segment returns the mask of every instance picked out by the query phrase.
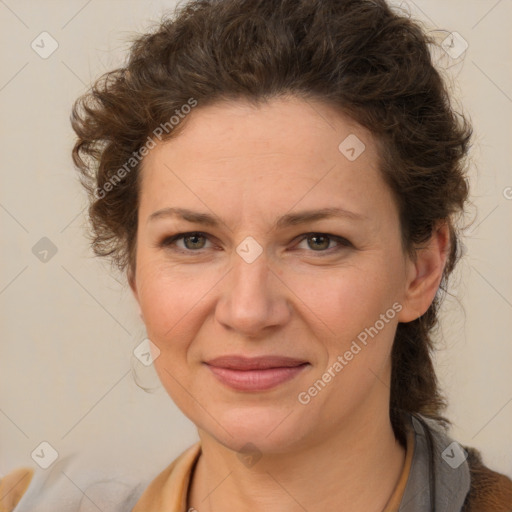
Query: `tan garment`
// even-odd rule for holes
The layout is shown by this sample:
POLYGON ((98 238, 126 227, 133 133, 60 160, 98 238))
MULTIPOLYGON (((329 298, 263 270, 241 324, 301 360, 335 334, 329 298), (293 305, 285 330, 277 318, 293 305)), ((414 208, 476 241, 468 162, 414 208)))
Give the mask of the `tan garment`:
POLYGON ((11 512, 17 504, 27 489, 32 479, 34 472, 34 470, 30 468, 18 468, 10 473, 0 480, 0 512, 11 512))

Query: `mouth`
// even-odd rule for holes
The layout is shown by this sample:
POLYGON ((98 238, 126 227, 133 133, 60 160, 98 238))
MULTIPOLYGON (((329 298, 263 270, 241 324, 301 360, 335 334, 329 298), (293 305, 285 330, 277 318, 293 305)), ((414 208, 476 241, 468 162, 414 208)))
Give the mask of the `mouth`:
POLYGON ((250 358, 239 356, 224 356, 204 362, 218 380, 230 388, 241 391, 261 391, 273 388, 293 378, 303 371, 311 364, 304 360, 281 356, 266 356, 250 358))

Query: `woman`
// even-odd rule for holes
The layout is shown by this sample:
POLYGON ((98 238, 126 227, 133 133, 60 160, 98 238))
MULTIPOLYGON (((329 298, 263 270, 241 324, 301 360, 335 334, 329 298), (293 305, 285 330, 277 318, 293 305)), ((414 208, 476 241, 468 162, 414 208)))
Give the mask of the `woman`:
MULTIPOLYGON (((444 83, 430 61, 429 40, 416 23, 392 11, 383 0, 280 1, 198 0, 185 5, 175 18, 134 42, 127 67, 106 74, 73 108, 72 124, 78 138, 72 154, 90 198, 95 254, 110 257, 126 274, 146 327, 154 366, 169 395, 197 427, 200 439, 157 476, 112 501, 109 510, 158 511, 401 511, 512 511, 512 480, 483 466, 479 453, 450 439, 431 358, 433 329, 448 278, 460 256, 460 242, 453 217, 462 211, 468 196, 465 162, 471 136, 470 123, 452 110, 444 83)), ((24 512, 45 493, 30 494, 30 487, 14 510, 24 512)), ((110 492, 107 487, 95 503, 99 508, 110 492)))

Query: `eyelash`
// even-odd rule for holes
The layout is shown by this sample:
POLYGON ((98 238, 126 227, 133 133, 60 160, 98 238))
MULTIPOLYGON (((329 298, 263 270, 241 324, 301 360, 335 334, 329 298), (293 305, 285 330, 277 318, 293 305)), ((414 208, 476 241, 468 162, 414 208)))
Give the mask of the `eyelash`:
MULTIPOLYGON (((326 238, 338 242, 339 246, 324 250, 317 251, 311 250, 307 252, 311 252, 329 255, 343 248, 353 247, 350 241, 342 237, 325 233, 317 232, 310 232, 302 235, 298 242, 298 244, 309 237, 317 236, 326 238)), ((161 241, 158 247, 165 248, 171 248, 171 249, 184 254, 201 253, 204 249, 190 250, 170 247, 177 241, 190 236, 198 236, 203 237, 209 240, 208 234, 202 232, 194 231, 192 232, 188 232, 180 233, 166 238, 161 241)))

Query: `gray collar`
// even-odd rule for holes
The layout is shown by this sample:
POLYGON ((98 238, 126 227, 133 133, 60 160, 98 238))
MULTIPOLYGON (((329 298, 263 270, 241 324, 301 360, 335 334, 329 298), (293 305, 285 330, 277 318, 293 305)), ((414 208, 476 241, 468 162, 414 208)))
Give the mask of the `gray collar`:
POLYGON ((411 423, 414 430, 415 440, 413 457, 410 472, 402 500, 398 512, 460 512, 470 487, 470 474, 467 459, 467 454, 462 447, 442 431, 436 422, 419 415, 411 416, 411 423))

